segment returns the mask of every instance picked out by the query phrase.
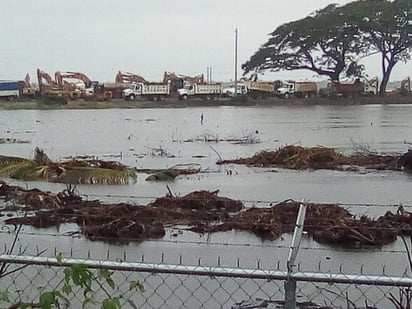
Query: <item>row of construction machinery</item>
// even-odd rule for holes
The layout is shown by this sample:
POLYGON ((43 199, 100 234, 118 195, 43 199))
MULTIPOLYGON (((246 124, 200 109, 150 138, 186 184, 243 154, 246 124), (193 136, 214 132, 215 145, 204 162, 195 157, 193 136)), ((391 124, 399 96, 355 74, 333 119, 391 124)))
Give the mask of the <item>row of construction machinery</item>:
MULTIPOLYGON (((5 97, 10 100, 20 97, 60 97, 69 100, 81 99, 98 101, 123 98, 127 100, 133 100, 139 97, 155 100, 161 100, 166 97, 176 97, 180 99, 186 99, 190 97, 198 97, 208 99, 216 99, 220 97, 231 97, 235 95, 246 95, 255 98, 263 98, 273 96, 288 98, 294 96, 302 98, 316 96, 334 96, 377 95, 379 82, 376 78, 369 80, 356 81, 352 84, 348 83, 332 82, 328 83, 326 87, 320 87, 314 82, 284 81, 263 81, 242 79, 237 84, 236 88, 232 85, 224 85, 220 83, 206 83, 203 74, 192 76, 183 75, 165 71, 161 82, 150 82, 138 74, 122 71, 118 71, 113 82, 103 83, 92 81, 86 74, 79 72, 55 72, 54 78, 41 69, 37 69, 37 85, 30 82, 28 73, 23 81, 0 81, 0 97, 5 97)), ((411 93, 410 80, 408 76, 385 95, 390 96, 407 95, 411 93)))
POLYGON ((88 76, 80 72, 65 72, 57 71, 54 76, 54 80, 47 72, 37 68, 38 90, 39 96, 57 96, 66 97, 72 100, 78 99, 93 100, 107 100, 113 98, 120 99, 123 95, 123 90, 127 89, 137 84, 148 86, 153 85, 168 85, 170 88, 170 96, 177 92, 178 89, 183 88, 185 83, 204 84, 204 79, 203 75, 191 76, 180 75, 173 72, 164 72, 163 81, 158 83, 150 82, 138 74, 128 72, 120 71, 116 74, 114 83, 100 83, 96 81, 92 81, 88 76))
POLYGON ((112 98, 111 90, 107 91, 104 89, 104 85, 96 81, 92 81, 87 75, 79 72, 63 72, 59 71, 55 72, 54 80, 47 72, 37 68, 38 90, 40 96, 49 96, 66 97, 73 100, 82 98, 88 100, 106 100, 112 98))

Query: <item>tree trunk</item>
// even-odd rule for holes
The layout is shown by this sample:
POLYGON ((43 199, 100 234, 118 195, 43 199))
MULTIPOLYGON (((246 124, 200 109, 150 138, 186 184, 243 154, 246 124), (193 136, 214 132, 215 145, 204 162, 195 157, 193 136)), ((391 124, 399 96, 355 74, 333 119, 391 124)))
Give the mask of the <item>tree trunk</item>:
POLYGON ((389 81, 392 70, 396 63, 392 54, 389 59, 385 58, 385 54, 382 54, 382 79, 379 91, 379 93, 381 96, 385 95, 387 85, 389 81), (385 64, 385 59, 387 60, 386 62, 385 64))

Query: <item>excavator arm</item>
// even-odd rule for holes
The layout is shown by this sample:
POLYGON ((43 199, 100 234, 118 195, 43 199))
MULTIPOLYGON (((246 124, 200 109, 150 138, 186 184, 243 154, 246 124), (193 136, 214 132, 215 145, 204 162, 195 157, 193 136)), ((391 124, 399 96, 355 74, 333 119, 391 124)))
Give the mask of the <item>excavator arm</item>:
POLYGON ((91 81, 86 75, 80 72, 63 72, 57 71, 55 74, 55 78, 56 82, 62 89, 66 89, 71 87, 72 83, 66 80, 69 79, 73 79, 78 80, 83 82, 85 86, 85 88, 87 88, 91 87, 92 82, 91 81))
POLYGON ((127 84, 135 82, 136 83, 144 83, 148 82, 141 76, 133 73, 119 71, 116 76, 115 79, 115 81, 116 83, 127 84))
POLYGON ((194 76, 180 75, 182 74, 177 75, 176 73, 172 72, 166 72, 164 73, 163 82, 165 83, 174 80, 180 79, 186 82, 193 84, 203 84, 204 82, 204 75, 202 74, 194 76))

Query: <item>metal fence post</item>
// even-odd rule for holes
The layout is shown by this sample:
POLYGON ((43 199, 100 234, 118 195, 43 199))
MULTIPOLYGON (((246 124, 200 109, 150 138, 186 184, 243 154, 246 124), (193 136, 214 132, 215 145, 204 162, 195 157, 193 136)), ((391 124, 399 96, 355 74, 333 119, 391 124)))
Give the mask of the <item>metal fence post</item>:
POLYGON ((284 284, 285 294, 285 309, 296 309, 296 280, 291 278, 291 274, 293 273, 293 268, 295 264, 296 257, 299 249, 303 228, 306 211, 306 205, 303 200, 300 205, 293 236, 288 258, 287 263, 287 267, 288 277, 284 284))

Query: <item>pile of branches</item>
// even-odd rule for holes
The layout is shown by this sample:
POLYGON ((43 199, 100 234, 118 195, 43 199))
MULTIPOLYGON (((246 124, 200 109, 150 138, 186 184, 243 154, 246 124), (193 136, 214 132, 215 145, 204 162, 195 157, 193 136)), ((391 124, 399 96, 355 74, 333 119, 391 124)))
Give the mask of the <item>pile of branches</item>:
MULTIPOLYGON (((10 214, 10 210, 23 210, 27 215, 7 218, 4 223, 17 226, 23 224, 44 228, 59 225, 63 223, 76 223, 86 238, 94 240, 121 241, 140 240, 150 238, 159 238, 164 236, 166 227, 187 226, 185 229, 200 233, 209 233, 232 230, 248 231, 264 239, 276 240, 284 233, 291 233, 294 228, 300 202, 289 200, 261 208, 255 207, 246 209, 241 201, 218 196, 218 191, 195 191, 183 196, 175 196, 170 192, 147 205, 133 205, 124 203, 106 204, 98 200, 84 201, 75 192, 75 188, 69 188, 56 194, 35 189, 30 190, 0 182, 0 197, 4 202, 0 211, 10 214)), ((389 212, 375 220, 364 216, 358 218, 337 204, 323 204, 307 203, 307 209, 304 228, 308 235, 318 242, 350 248, 375 248, 391 243, 400 235, 412 236, 412 214, 400 207, 396 213, 389 212)))
POLYGON ((342 154, 331 148, 323 147, 305 147, 292 145, 288 145, 273 151, 263 151, 256 153, 253 157, 227 160, 220 160, 215 163, 220 164, 226 164, 230 163, 258 167, 278 167, 298 170, 307 169, 323 169, 342 170, 346 165, 355 166, 360 166, 368 168, 379 169, 398 170, 407 169, 410 165, 412 168, 412 153, 401 156, 397 155, 379 155, 371 153, 359 153, 348 156, 342 154))

